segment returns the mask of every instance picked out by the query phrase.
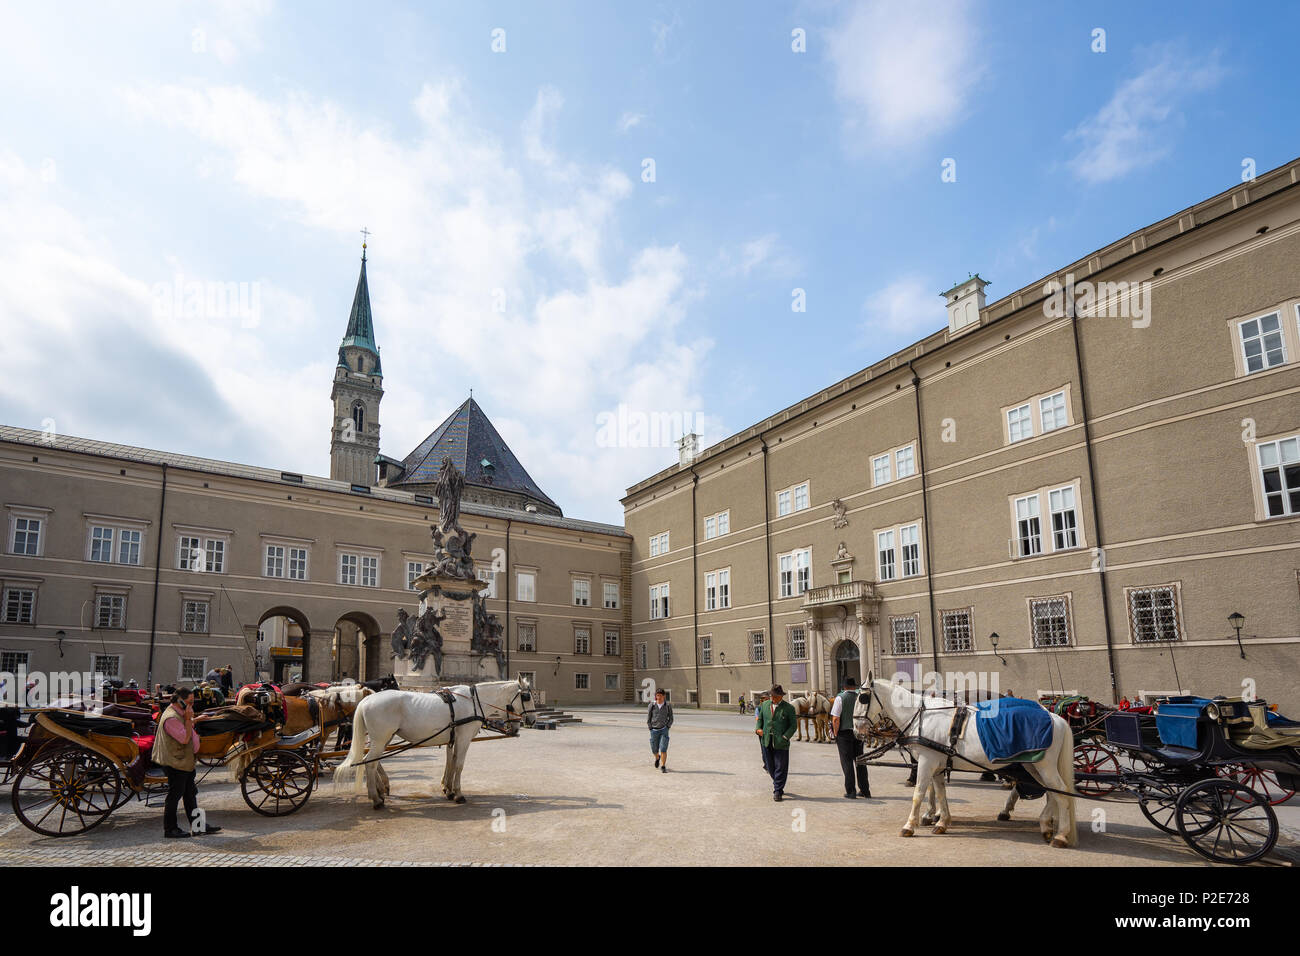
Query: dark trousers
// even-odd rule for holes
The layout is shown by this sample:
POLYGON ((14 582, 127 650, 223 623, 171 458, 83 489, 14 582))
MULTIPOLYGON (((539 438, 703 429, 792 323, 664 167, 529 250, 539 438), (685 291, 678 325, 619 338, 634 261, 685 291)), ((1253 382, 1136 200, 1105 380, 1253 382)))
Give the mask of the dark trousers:
POLYGON ((768 757, 769 748, 762 744, 762 741, 760 737, 760 748, 762 755, 763 765, 763 769, 771 775, 771 769, 768 757))
POLYGON ((844 775, 845 794, 855 793, 855 781, 857 794, 865 796, 870 793, 868 773, 867 767, 856 763, 855 758, 862 755, 864 748, 863 742, 857 739, 852 732, 842 730, 835 738, 840 762, 844 775))
POLYGON ((772 777, 774 793, 781 795, 784 791, 788 774, 790 753, 789 749, 782 749, 764 746, 764 753, 765 761, 770 776, 772 777))
POLYGON ((193 818, 197 805, 196 771, 183 771, 175 768, 165 767, 169 787, 164 806, 164 827, 167 832, 178 828, 177 817, 177 804, 183 801, 188 826, 179 829, 189 830, 189 823, 193 818))

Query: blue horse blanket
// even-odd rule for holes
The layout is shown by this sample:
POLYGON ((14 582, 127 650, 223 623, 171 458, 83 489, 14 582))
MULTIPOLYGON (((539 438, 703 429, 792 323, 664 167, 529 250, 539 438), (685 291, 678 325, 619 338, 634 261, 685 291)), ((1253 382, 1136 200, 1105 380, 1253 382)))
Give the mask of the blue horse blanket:
POLYGON ((1041 758, 1042 752, 1050 745, 1052 737, 1051 715, 1038 702, 1016 698, 999 698, 975 703, 977 729, 981 745, 988 757, 995 761, 1035 761, 1041 758))

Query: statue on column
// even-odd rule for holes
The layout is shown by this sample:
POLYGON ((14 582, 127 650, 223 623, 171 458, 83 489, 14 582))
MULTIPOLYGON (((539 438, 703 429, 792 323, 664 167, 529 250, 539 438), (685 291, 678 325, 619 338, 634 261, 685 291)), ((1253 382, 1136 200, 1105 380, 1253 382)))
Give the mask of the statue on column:
POLYGON ((422 613, 416 622, 414 635, 410 641, 408 648, 413 669, 417 671, 422 671, 428 655, 432 654, 434 658, 435 672, 440 674, 442 667, 442 656, 443 638, 437 626, 446 618, 446 613, 429 608, 422 613))
POLYGON ((439 503, 439 522, 431 528, 431 535, 434 542, 434 560, 429 570, 438 576, 470 580, 476 577, 474 563, 471 556, 471 547, 476 534, 466 532, 459 524, 461 498, 465 483, 464 478, 449 457, 444 457, 434 489, 439 503))

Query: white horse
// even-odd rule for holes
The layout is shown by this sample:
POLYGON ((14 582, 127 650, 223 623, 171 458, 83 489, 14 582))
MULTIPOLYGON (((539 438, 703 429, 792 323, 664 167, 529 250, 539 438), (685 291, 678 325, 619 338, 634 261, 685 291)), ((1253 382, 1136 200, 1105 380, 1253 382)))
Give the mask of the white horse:
MULTIPOLYGON (((1048 790, 1039 823, 1044 840, 1057 847, 1074 847, 1078 842, 1073 796, 1074 792, 1073 738, 1067 722, 1057 715, 1051 713, 1052 739, 1041 761, 1021 765, 1048 790)), ((855 717, 872 721, 881 711, 903 730, 903 737, 918 737, 944 744, 948 742, 955 709, 966 706, 939 698, 924 698, 886 680, 869 680, 867 690, 855 708, 855 717)), ((924 795, 933 788, 932 799, 937 796, 940 814, 932 832, 939 834, 945 833, 951 821, 944 777, 947 754, 923 745, 909 744, 917 756, 917 779, 910 814, 900 834, 907 838, 914 834, 924 795)), ((973 711, 952 746, 956 752, 952 767, 961 770, 999 769, 1011 766, 1013 761, 992 761, 981 746, 975 721, 979 719, 973 711)))
POLYGON ((533 725, 536 711, 529 682, 522 677, 514 681, 487 682, 443 688, 454 697, 450 705, 438 692, 426 693, 386 690, 361 700, 353 714, 353 737, 349 754, 335 770, 335 789, 353 786, 359 791, 359 776, 364 767, 367 792, 375 809, 381 809, 390 790, 388 777, 380 763, 387 747, 395 736, 408 743, 423 747, 446 745, 448 750, 441 788, 448 799, 460 804, 466 801, 459 784, 470 743, 487 722, 517 734, 520 724, 533 725))

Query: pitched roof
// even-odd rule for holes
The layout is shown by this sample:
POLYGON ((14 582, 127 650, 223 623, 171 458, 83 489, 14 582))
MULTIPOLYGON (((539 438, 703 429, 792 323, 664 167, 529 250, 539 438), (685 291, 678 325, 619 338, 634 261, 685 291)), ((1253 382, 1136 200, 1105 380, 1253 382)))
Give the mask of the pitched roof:
POLYGON ((464 476, 467 484, 522 494, 559 510, 558 506, 536 484, 504 441, 475 400, 471 396, 403 460, 404 474, 389 487, 435 482, 444 457, 449 457, 464 476))
POLYGON ((343 348, 352 347, 366 349, 374 355, 376 360, 375 373, 382 374, 379 359, 379 351, 375 341, 366 270, 366 259, 363 252, 361 268, 347 327, 340 349, 339 364, 345 366, 343 348))

